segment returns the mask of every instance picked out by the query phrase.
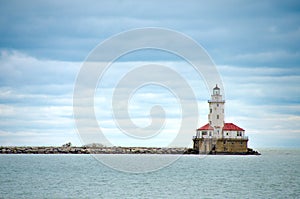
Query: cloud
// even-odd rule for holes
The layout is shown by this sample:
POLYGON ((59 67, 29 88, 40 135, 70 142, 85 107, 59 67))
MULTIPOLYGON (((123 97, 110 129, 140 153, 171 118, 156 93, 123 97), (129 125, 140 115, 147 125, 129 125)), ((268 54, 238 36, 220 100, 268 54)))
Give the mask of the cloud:
POLYGON ((187 3, 180 1, 169 1, 159 2, 131 1, 126 2, 114 1, 107 2, 101 1, 90 1, 83 3, 79 1, 67 1, 55 3, 46 0, 42 3, 35 1, 27 1, 25 5, 15 1, 1 3, 0 22, 1 49, 18 49, 36 57, 40 57, 48 59, 82 61, 86 56, 98 43, 111 36, 125 30, 150 26, 168 28, 180 31, 190 36, 205 47, 218 64, 243 65, 259 65, 270 64, 280 66, 280 64, 295 66, 299 61, 298 57, 299 51, 299 13, 293 9, 300 5, 294 1, 262 1, 246 2, 228 1, 224 4, 218 1, 207 2, 191 1, 187 3), (278 58, 277 54, 284 57, 283 61, 278 58), (253 56, 261 58, 252 60, 253 56), (268 59, 263 59, 265 55, 268 59))
POLYGON ((300 80, 300 70, 297 68, 287 68, 265 67, 250 67, 226 66, 220 66, 219 69, 225 83, 226 97, 228 99, 237 99, 254 104, 260 105, 266 103, 273 106, 285 104, 298 104, 299 102, 300 93, 297 88, 299 84, 300 80))
MULTIPOLYGON (((298 88, 300 80, 299 60, 300 24, 299 2, 291 1, 255 1, 247 2, 227 1, 225 5, 219 1, 202 2, 196 1, 183 2, 179 1, 150 2, 142 1, 93 1, 83 2, 75 0, 59 2, 45 1, 41 2, 28 0, 25 4, 13 0, 0 3, 0 99, 1 137, 0 144, 39 144, 61 143, 69 138, 79 144, 72 118, 72 97, 75 80, 81 63, 96 45, 113 35, 129 29, 151 26, 174 29, 188 35, 204 47, 217 65, 225 85, 226 111, 226 120, 234 122, 246 129, 254 143, 274 145, 280 145, 280 139, 286 137, 285 145, 299 139, 298 122, 300 93, 298 88), (267 138, 273 131, 276 141, 272 142, 267 138), (51 136, 50 131, 55 133, 51 136)), ((207 99, 210 97, 204 82, 188 64, 184 64, 182 59, 166 53, 148 50, 141 52, 134 52, 118 59, 118 63, 107 71, 99 85, 102 89, 97 89, 95 101, 99 112, 97 116, 111 130, 110 101, 115 85, 129 69, 144 63, 154 62, 167 65, 177 71, 191 85, 198 101, 200 120, 198 126, 207 122, 207 99)), ((139 122, 147 120, 151 105, 157 99, 169 112, 168 118, 175 119, 177 114, 171 110, 178 110, 173 98, 164 91, 149 87, 137 95, 132 102, 132 119, 139 122)), ((82 95, 81 103, 83 112, 85 111, 87 89, 82 95)), ((178 92, 184 92, 184 88, 179 82, 173 82, 178 92)), ((122 41, 123 45, 130 44, 130 40, 122 41)), ((152 75, 164 77, 164 73, 152 75)), ((140 79, 136 79, 129 82, 133 84, 140 79)), ((158 142, 163 143, 163 137, 158 142)))
MULTIPOLYGON (((68 138, 80 146, 80 143, 76 133, 73 119, 72 94, 75 80, 80 64, 75 62, 71 62, 47 60, 41 60, 16 51, 3 51, 0 61, 1 65, 0 94, 0 126, 2 138, 0 144, 6 144, 13 143, 17 145, 25 145, 29 143, 34 145, 45 144, 50 145, 50 139, 54 143, 64 143, 68 138)), ((259 68, 224 65, 217 66, 224 81, 226 101, 226 121, 235 123, 244 128, 255 141, 250 141, 251 145, 258 146, 269 145, 273 144, 264 139, 268 135, 274 133, 281 139, 280 132, 284 132, 287 138, 298 135, 299 121, 300 108, 299 103, 300 94, 298 88, 300 74, 298 69, 290 68, 265 67, 259 68)), ((163 135, 159 136, 158 144, 168 143, 173 134, 169 132, 175 132, 181 119, 181 107, 174 95, 167 90, 156 85, 143 87, 132 94, 129 103, 129 114, 133 122, 138 126, 149 126, 151 108, 155 105, 161 105, 166 113, 166 122, 163 135)), ((95 98, 95 110, 97 119, 107 135, 115 144, 127 143, 126 136, 120 137, 112 113, 111 99, 115 86, 126 73, 136 67, 144 65, 148 62, 118 62, 111 66, 106 72, 97 88, 95 98)), ((199 119, 198 126, 207 123, 208 105, 209 94, 202 79, 194 71, 190 66, 180 62, 172 62, 154 62, 170 67, 184 78, 191 86, 196 96, 199 110, 199 119)), ((83 120, 86 125, 91 124, 88 108, 85 104, 86 97, 83 92, 80 109, 83 117, 78 119, 83 120)), ((180 92, 182 85, 175 82, 174 86, 180 92)), ((156 78, 165 78, 164 74, 158 73, 156 78)), ((128 143, 137 144, 138 140, 132 140, 128 143)), ((186 106, 191 110, 196 107, 186 106)), ((131 81, 139 81, 137 78, 131 81)), ((124 97, 130 93, 124 93, 124 97)))
POLYGON ((66 141, 66 137, 73 133, 73 135, 69 138, 78 144, 79 142, 75 135, 72 108, 72 98, 73 86, 80 63, 45 60, 40 60, 16 51, 2 51, 0 58, 0 119, 1 117, 0 128, 1 144, 18 145, 25 145, 30 144, 37 145, 40 140, 40 144, 51 145, 50 140, 54 141, 52 145, 56 143, 60 145, 66 141))
POLYGON ((274 63, 271 65, 279 66, 285 63, 285 65, 294 65, 295 67, 299 67, 298 64, 300 61, 299 59, 300 55, 300 51, 295 52, 279 51, 267 51, 265 52, 248 53, 242 54, 237 54, 236 56, 232 57, 232 59, 239 62, 248 63, 253 61, 254 59, 257 64, 264 65, 268 63, 274 63))

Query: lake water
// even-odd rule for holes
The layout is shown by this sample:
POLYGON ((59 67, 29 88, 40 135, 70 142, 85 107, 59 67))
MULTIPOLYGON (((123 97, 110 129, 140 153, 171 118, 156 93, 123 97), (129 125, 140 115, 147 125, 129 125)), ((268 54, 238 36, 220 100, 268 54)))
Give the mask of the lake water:
MULTIPOLYGON (((268 150, 260 150, 262 156, 206 156, 186 155, 181 157, 171 165, 156 171, 136 174, 117 171, 102 164, 90 155, 0 155, 0 198, 300 198, 300 149, 286 150, 270 149, 268 150)), ((139 155, 141 163, 148 158, 147 155, 139 155)), ((165 159, 169 155, 157 155, 160 159, 165 159)), ((118 156, 111 155, 106 157, 113 159, 118 156)), ((118 162, 122 165, 122 161, 118 162)))

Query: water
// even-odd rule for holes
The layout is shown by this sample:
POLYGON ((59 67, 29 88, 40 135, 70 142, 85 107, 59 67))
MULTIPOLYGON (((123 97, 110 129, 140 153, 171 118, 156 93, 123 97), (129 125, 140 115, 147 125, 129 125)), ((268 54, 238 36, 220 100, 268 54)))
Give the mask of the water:
MULTIPOLYGON (((138 174, 126 173, 114 170, 101 164, 90 155, 0 155, 0 198, 300 198, 300 150, 261 150, 262 156, 206 156, 204 159, 194 155, 182 157, 174 163, 158 171, 138 174)), ((158 155, 163 159, 167 155, 158 155)), ((140 155, 146 159, 148 155, 140 155)))

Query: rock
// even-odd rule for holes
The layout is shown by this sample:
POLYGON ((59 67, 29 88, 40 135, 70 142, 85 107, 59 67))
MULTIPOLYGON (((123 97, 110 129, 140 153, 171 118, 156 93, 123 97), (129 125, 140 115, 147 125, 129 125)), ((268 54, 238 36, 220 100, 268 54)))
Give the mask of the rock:
POLYGON ((259 152, 254 150, 250 148, 248 148, 246 154, 247 155, 261 155, 259 152))
POLYGON ((71 145, 71 142, 69 142, 67 143, 62 145, 62 147, 71 147, 72 143, 71 145))

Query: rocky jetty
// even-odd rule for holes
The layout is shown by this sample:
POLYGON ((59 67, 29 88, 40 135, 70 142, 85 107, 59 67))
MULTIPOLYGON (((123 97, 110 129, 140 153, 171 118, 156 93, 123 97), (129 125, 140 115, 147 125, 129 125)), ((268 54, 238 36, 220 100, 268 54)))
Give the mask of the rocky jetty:
POLYGON ((0 154, 198 154, 193 149, 187 148, 166 148, 144 147, 85 147, 87 146, 82 147, 66 146, 65 145, 61 147, 3 147, 5 146, 0 147, 0 154))

